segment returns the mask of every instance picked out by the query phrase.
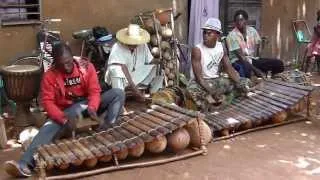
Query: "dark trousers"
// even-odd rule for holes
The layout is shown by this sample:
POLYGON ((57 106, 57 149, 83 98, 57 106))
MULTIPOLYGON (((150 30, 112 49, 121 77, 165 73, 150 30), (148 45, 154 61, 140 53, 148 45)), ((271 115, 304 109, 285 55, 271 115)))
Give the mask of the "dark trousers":
MULTIPOLYGON (((24 163, 28 165, 33 168, 35 167, 35 162, 33 156, 39 146, 43 144, 48 144, 56 138, 58 134, 66 128, 65 125, 59 124, 52 120, 48 119, 46 123, 41 127, 38 134, 34 138, 30 145, 24 153, 21 158, 20 163, 24 163)), ((106 111, 108 112, 104 118, 104 123, 113 123, 118 117, 122 109, 125 99, 125 95, 123 91, 119 89, 114 88, 109 90, 102 93, 101 96, 101 103, 99 107, 98 113, 102 113, 106 111)), ((70 107, 64 110, 65 115, 71 120, 74 120, 80 112, 85 114, 86 109, 83 108, 84 105, 87 105, 87 100, 83 100, 74 104, 70 107)))
MULTIPOLYGON (((283 72, 284 70, 284 65, 282 61, 278 59, 265 58, 261 58, 257 60, 253 59, 252 61, 252 65, 266 74, 270 71, 272 75, 283 72)), ((239 72, 240 77, 251 78, 252 69, 249 63, 250 62, 243 62, 239 60, 232 64, 235 69, 239 72)))
MULTIPOLYGON (((308 72, 311 61, 312 56, 308 56, 310 57, 307 57, 306 63, 304 68, 304 72, 308 72)), ((318 73, 320 73, 320 55, 315 55, 314 58, 315 56, 315 61, 317 68, 318 73)))

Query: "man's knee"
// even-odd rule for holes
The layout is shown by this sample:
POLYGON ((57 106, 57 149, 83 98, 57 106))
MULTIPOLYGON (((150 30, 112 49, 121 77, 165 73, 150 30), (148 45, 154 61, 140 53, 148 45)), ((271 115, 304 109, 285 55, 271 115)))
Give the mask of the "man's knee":
POLYGON ((113 99, 116 99, 122 102, 126 101, 125 100, 125 94, 124 90, 117 88, 113 88, 105 92, 104 93, 102 96, 102 101, 106 95, 107 97, 107 94, 112 94, 113 99))

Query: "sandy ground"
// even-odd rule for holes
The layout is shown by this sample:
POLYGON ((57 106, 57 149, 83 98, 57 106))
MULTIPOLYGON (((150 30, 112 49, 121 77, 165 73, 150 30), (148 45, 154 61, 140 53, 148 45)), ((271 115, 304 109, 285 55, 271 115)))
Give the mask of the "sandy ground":
MULTIPOLYGON (((281 180, 313 180, 320 179, 320 115, 320 111, 319 88, 314 99, 314 113, 315 117, 313 121, 306 121, 264 130, 239 136, 232 139, 212 143, 208 145, 209 154, 205 156, 199 156, 180 161, 162 165, 144 168, 139 168, 97 175, 83 179, 94 180, 106 179, 129 180, 165 180, 210 180, 268 180, 272 179, 281 180)), ((9 150, 4 152, 0 153, 0 163, 10 159, 19 159, 19 150, 9 150)), ((1 168, 0 171, 0 179, 10 179, 1 168)), ((314 83, 320 83, 319 79, 314 83)))

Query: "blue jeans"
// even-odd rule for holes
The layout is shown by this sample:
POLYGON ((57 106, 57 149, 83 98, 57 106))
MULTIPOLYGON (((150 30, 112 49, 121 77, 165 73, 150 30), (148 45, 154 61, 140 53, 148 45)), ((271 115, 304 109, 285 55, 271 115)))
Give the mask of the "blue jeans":
MULTIPOLYGON (((284 65, 282 61, 278 59, 263 58, 259 58, 258 60, 253 59, 252 61, 252 65, 266 74, 270 71, 271 71, 272 75, 283 72, 284 70, 284 65)), ((240 61, 239 60, 235 62, 232 65, 236 71, 237 70, 239 73, 240 77, 251 78, 251 75, 252 69, 249 63, 250 62, 246 62, 240 61)))
POLYGON ((239 60, 235 61, 237 62, 232 63, 232 65, 237 72, 238 72, 240 77, 251 78, 251 68, 249 64, 248 63, 250 62, 242 62, 239 60))
MULTIPOLYGON (((38 134, 34 138, 32 142, 23 155, 19 163, 26 163, 29 167, 34 168, 35 166, 35 162, 33 156, 39 146, 44 144, 48 144, 54 140, 57 136, 66 126, 59 124, 52 120, 48 119, 46 123, 41 127, 38 134)), ((106 111, 108 112, 104 118, 104 123, 114 123, 117 119, 121 111, 124 104, 125 99, 125 95, 123 91, 119 89, 114 88, 109 90, 102 93, 101 96, 101 102, 98 110, 98 114, 102 114, 106 111)), ((64 110, 65 115, 71 120, 75 119, 80 111, 82 113, 86 111, 82 106, 87 104, 87 100, 83 100, 74 104, 68 108, 64 110)))

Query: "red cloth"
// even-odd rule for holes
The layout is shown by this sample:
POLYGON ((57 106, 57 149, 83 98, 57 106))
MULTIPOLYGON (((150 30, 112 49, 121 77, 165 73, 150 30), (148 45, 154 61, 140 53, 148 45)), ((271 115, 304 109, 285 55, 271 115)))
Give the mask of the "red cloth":
POLYGON ((307 56, 313 56, 318 55, 319 57, 320 53, 320 37, 316 35, 314 35, 310 44, 308 44, 307 51, 307 56))
POLYGON ((66 123, 66 118, 64 114, 63 110, 69 107, 74 103, 70 95, 78 97, 85 97, 88 101, 88 108, 92 110, 97 111, 100 103, 100 93, 101 89, 98 80, 97 74, 93 64, 83 59, 75 59, 73 72, 70 74, 66 74, 59 71, 53 67, 44 73, 41 84, 41 101, 44 108, 47 113, 48 117, 58 123, 62 124, 66 123))

